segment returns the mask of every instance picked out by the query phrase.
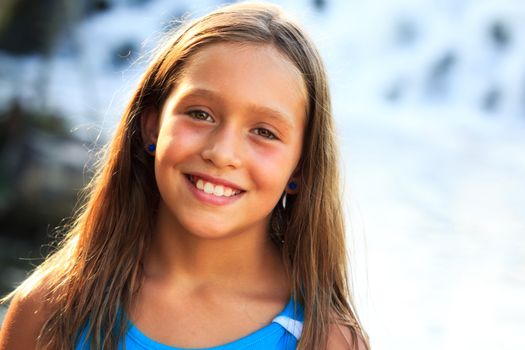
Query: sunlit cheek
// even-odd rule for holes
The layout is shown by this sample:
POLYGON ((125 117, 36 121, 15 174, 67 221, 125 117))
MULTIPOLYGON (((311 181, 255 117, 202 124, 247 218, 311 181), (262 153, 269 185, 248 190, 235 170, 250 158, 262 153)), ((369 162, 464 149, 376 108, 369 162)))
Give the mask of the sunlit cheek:
POLYGON ((198 151, 199 147, 207 138, 207 130, 204 128, 200 128, 185 122, 173 122, 164 126, 167 127, 161 131, 160 139, 163 144, 161 145, 165 152, 165 155, 170 158, 177 158, 184 157, 198 151))
POLYGON ((258 176, 261 180, 261 183, 279 193, 284 189, 286 183, 294 168, 293 154, 288 148, 275 146, 273 147, 260 147, 256 148, 252 155, 254 167, 257 171, 258 176))

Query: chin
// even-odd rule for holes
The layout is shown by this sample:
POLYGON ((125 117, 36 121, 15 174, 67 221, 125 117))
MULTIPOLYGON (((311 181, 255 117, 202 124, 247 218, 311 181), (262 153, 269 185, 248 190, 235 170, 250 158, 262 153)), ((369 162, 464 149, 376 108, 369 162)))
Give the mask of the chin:
POLYGON ((224 238, 235 235, 234 231, 224 226, 224 220, 217 222, 213 223, 208 220, 203 219, 199 222, 195 222, 193 221, 184 225, 188 234, 192 235, 198 238, 205 239, 217 239, 224 238))

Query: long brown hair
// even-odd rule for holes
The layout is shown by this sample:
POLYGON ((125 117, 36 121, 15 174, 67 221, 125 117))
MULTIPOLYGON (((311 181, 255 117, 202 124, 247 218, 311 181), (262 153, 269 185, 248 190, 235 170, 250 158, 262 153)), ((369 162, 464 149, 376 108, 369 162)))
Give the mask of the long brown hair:
POLYGON ((300 191, 286 208, 276 206, 271 216, 270 234, 279 242, 286 268, 290 276, 293 296, 304 305, 305 315, 302 335, 298 345, 298 349, 321 349, 325 347, 329 326, 334 323, 348 326, 353 336, 353 345, 356 349, 358 337, 368 344, 367 338, 356 315, 349 288, 345 239, 335 135, 326 73, 318 51, 300 26, 285 16, 278 6, 266 4, 244 3, 223 7, 176 30, 154 58, 144 74, 125 112, 114 137, 85 192, 85 200, 57 250, 16 290, 7 297, 26 292, 38 284, 44 284, 53 311, 40 333, 39 346, 48 349, 73 349, 83 329, 93 348, 115 349, 126 328, 120 310, 129 310, 134 296, 141 284, 143 258, 150 241, 160 195, 154 179, 152 158, 145 152, 141 132, 141 118, 148 108, 160 108, 189 60, 202 47, 217 42, 234 42, 275 45, 301 72, 308 93, 306 126, 302 157, 299 165, 300 191))

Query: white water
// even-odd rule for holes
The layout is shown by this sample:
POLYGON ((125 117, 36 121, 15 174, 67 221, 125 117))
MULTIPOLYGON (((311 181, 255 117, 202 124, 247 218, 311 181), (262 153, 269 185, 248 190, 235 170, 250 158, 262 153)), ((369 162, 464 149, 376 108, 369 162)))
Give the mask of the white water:
MULTIPOLYGON (((354 242, 351 251, 359 310, 371 338, 373 348, 379 350, 443 349, 512 350, 525 349, 525 173, 525 66, 523 59, 525 40, 525 4, 518 1, 461 1, 371 0, 366 2, 337 0, 321 16, 307 6, 308 1, 286 1, 281 4, 303 22, 318 44, 328 67, 334 100, 334 112, 340 134, 348 210, 349 238, 354 242), (512 30, 511 43, 505 50, 495 50, 485 38, 488 24, 496 18, 504 19, 512 30), (434 93, 429 93, 429 72, 432 66, 448 50, 452 50, 458 59, 449 78, 438 82, 434 93), (481 112, 482 95, 492 86, 501 86, 503 97, 498 110, 492 113, 481 112), (395 41, 396 22, 407 21, 416 33, 412 42, 402 45, 395 41), (397 85, 402 97, 396 102, 388 102, 382 97, 397 85)), ((161 25, 176 9, 201 13, 216 6, 212 0, 197 6, 195 2, 158 0, 140 8, 122 6, 112 12, 87 20, 75 32, 83 53, 78 59, 58 58, 51 63, 52 85, 48 104, 69 114, 81 129, 88 123, 109 132, 115 124, 133 84, 143 67, 140 62, 127 69, 113 70, 108 67, 108 49, 128 38, 144 43, 144 52, 150 49, 161 31, 161 25)), ((39 64, 36 59, 8 64, 27 67, 21 79, 29 86, 39 64)), ((11 93, 8 82, 0 83, 0 94, 5 97, 11 93)), ((29 97, 35 92, 26 87, 22 92, 29 97)))

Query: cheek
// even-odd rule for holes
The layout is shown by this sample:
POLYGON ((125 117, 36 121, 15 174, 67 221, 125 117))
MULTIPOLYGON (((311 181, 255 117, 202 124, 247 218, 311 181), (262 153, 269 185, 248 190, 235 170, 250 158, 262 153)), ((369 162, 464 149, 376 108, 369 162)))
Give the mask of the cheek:
POLYGON ((288 149, 272 148, 266 148, 264 149, 256 149, 251 156, 253 168, 257 170, 257 177, 260 181, 260 183, 269 187, 273 187, 280 192, 283 190, 296 165, 296 160, 295 153, 288 149))
POLYGON ((185 123, 175 120, 173 120, 163 125, 159 134, 156 156, 159 161, 167 160, 171 161, 178 160, 187 156, 195 153, 203 143, 206 138, 202 131, 196 130, 185 123))

